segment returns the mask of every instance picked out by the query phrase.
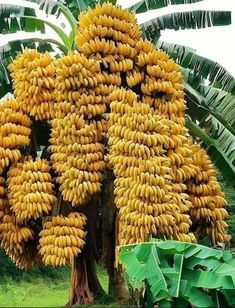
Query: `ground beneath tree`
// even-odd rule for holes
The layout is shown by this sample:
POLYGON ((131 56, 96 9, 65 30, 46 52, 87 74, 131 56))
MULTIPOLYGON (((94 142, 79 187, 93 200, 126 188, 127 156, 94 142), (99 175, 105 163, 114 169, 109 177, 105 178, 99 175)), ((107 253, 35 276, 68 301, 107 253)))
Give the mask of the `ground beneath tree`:
MULTIPOLYGON (((0 282, 0 306, 3 307, 64 307, 68 300, 69 293, 70 275, 69 271, 62 279, 39 278, 30 277, 30 273, 25 277, 20 278, 19 281, 12 280, 11 278, 7 278, 0 282)), ((92 305, 89 305, 89 307, 129 307, 128 302, 122 301, 115 301, 111 298, 107 298, 99 299, 99 301, 92 305)), ((107 291, 108 285, 108 277, 105 270, 103 268, 99 268, 98 273, 100 281, 105 291, 107 291)))

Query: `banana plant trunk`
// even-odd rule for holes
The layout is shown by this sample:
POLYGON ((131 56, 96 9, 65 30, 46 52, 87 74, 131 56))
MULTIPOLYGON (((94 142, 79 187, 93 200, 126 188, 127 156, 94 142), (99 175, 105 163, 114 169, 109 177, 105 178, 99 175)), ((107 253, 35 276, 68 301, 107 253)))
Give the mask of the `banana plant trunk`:
POLYGON ((95 196, 81 211, 86 215, 87 219, 86 229, 87 233, 86 240, 86 244, 81 255, 78 256, 74 261, 72 265, 71 283, 70 290, 70 294, 69 301, 67 306, 70 307, 74 305, 74 304, 78 305, 89 304, 93 302, 96 297, 104 296, 105 292, 102 287, 98 279, 97 274, 96 263, 98 259, 97 236, 99 228, 100 222, 100 196, 95 196))
POLYGON ((97 274, 97 265, 98 261, 102 262, 106 266, 109 279, 108 293, 113 297, 119 299, 129 299, 129 294, 122 270, 114 267, 115 261, 115 248, 117 243, 116 212, 114 204, 114 197, 113 193, 114 185, 114 180, 112 172, 109 170, 105 170, 105 178, 101 194, 94 196, 90 202, 80 210, 86 215, 87 219, 86 232, 87 230, 86 244, 82 254, 75 259, 72 265, 71 281, 69 303, 68 301, 67 307, 71 307, 74 305, 84 305, 92 303, 96 298, 104 297, 106 293, 100 283, 97 274))

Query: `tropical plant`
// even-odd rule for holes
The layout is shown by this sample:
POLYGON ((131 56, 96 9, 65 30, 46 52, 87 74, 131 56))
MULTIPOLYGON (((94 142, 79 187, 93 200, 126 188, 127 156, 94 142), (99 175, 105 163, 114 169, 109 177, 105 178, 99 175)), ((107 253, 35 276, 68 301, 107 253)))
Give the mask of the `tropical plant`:
MULTIPOLYGON (((13 78, 15 98, 2 104, 2 150, 1 207, 0 216, 4 218, 1 227, 2 245, 16 263, 25 268, 38 261, 38 240, 40 236, 40 252, 43 262, 55 266, 73 263, 73 271, 70 304, 91 302, 93 297, 103 292, 96 275, 95 261, 100 258, 100 251, 105 253, 112 288, 114 279, 121 286, 119 272, 113 269, 115 238, 119 232, 119 243, 147 240, 150 234, 176 238, 183 241, 196 241, 195 235, 189 232, 191 222, 186 213, 190 202, 186 193, 187 185, 192 188, 192 200, 201 208, 196 214, 212 222, 207 235, 218 241, 227 241, 225 218, 227 214, 223 197, 210 161, 203 151, 203 160, 196 154, 197 167, 192 160, 192 143, 184 127, 184 116, 185 106, 179 68, 168 56, 147 41, 143 41, 134 16, 114 8, 114 16, 124 17, 117 21, 116 27, 121 28, 126 18, 131 21, 130 30, 121 34, 121 44, 119 34, 110 24, 102 8, 98 8, 95 14, 108 24, 114 38, 111 42, 100 32, 98 27, 93 27, 91 46, 89 40, 92 12, 80 15, 80 24, 75 39, 76 15, 96 3, 92 1, 67 2, 68 7, 59 2, 37 1, 42 9, 51 16, 65 15, 69 36, 62 26, 56 26, 44 17, 35 16, 37 11, 26 10, 28 15, 16 10, 3 20, 7 22, 4 29, 39 29, 43 32, 49 26, 60 39, 33 38, 9 43, 2 49, 3 65, 7 65, 16 53, 26 47, 36 47, 41 51, 50 50, 50 55, 27 49, 10 66, 13 78), (104 156, 110 145, 110 159, 116 179, 115 204, 128 210, 120 212, 122 231, 114 230, 113 175, 107 171, 104 156), (157 179, 153 184, 151 175, 147 172, 146 185, 140 185, 140 178, 132 166, 147 154, 148 159, 139 167, 153 171, 157 179), (131 214, 126 203, 130 201, 126 194, 123 199, 123 184, 127 193, 132 195, 138 191, 134 206, 137 206, 132 224, 128 223, 131 214), (136 126, 129 130, 132 151, 122 147, 116 140, 123 139, 122 132, 133 122, 136 126), (119 109, 120 103, 124 106, 128 101, 126 122, 119 123, 115 122, 123 114, 119 109), (163 212, 154 203, 155 198, 160 204, 172 199, 163 212), (124 170, 126 165, 119 162, 123 159, 131 159, 131 168, 124 170), (11 163, 28 154, 32 155, 10 168, 11 163), (106 119, 109 112, 111 121, 107 140, 106 119), (138 64, 138 56, 145 54, 147 49, 152 52, 138 64), (102 248, 97 243, 97 229, 102 236, 102 248), (147 144, 147 149, 139 148, 139 137, 147 144), (35 195, 25 196, 31 188, 28 179, 33 185, 35 195), (136 132, 137 123, 145 131, 137 137, 136 132), (144 108, 138 106, 136 94, 140 94, 144 108), (158 59, 167 70, 155 68, 158 59), (42 157, 51 161, 53 172, 49 168, 48 162, 43 162, 42 157), (163 129, 159 135, 154 131, 157 125, 163 129), (127 181, 123 180, 122 172, 129 172, 127 181), (142 116, 148 117, 149 122, 156 124, 148 126, 142 116), (179 98, 177 106, 172 96, 173 92, 179 98), (19 121, 21 135, 15 125, 15 121, 19 121), (143 202, 141 195, 145 195, 143 212, 140 206, 143 202), (194 190, 199 190, 199 197, 194 198, 194 190), (9 202, 10 207, 5 213, 4 206, 9 202), (104 172, 105 174, 101 196, 101 183, 104 172), (70 52, 78 48, 83 54, 70 52), (161 123, 158 117, 162 112, 164 118, 161 123), (155 82, 157 77, 160 72, 161 82, 155 82), (135 116, 139 116, 139 122, 135 123, 135 116), (21 200, 26 200, 29 207, 25 209, 26 204, 21 200), (12 239, 19 245, 12 246, 12 239), (123 85, 131 90, 119 88, 123 85), (179 147, 182 153, 175 153, 179 147), (153 91, 148 88, 154 84, 153 91), (219 224, 213 223, 218 218, 219 224), (174 189, 169 188, 168 181, 174 189), (211 190, 215 194, 210 197, 211 190), (58 60, 53 59, 59 54, 58 60), (155 57, 152 63, 151 55, 155 57), (173 134, 172 140, 169 131, 173 134), (77 258, 82 249, 82 254, 77 258)), ((154 41, 158 32, 151 29, 170 28, 170 15, 141 26, 146 36, 154 41)), ((218 16, 223 16, 221 24, 230 23, 230 13, 206 13, 207 18, 200 12, 194 15, 200 20, 196 25, 207 26, 218 23, 218 16)), ((172 15, 173 20, 183 26, 183 20, 191 27, 189 23, 195 13, 184 14, 180 17, 172 15)), ((133 11, 144 11, 147 1, 141 1, 138 5, 131 7, 133 11)), ((5 81, 10 90, 11 84, 8 74, 5 70, 5 81)), ((169 1, 160 4, 156 3, 155 8, 168 5, 169 1)), ((12 5, 5 8, 6 16, 11 11, 12 5)), ((197 126, 198 120, 191 116, 193 124, 197 126)), ((183 1, 189 4, 196 1, 183 1)), ((153 3, 149 0, 150 10, 153 3)), ((103 6, 109 11, 110 6, 103 6)), ((182 1, 171 1, 176 4, 182 1)))
POLYGON ((157 304, 160 307, 234 307, 235 303, 235 299, 233 295, 235 288, 235 260, 230 253, 222 250, 216 250, 205 246, 188 243, 182 243, 174 241, 153 241, 151 242, 133 245, 122 246, 120 250, 120 260, 124 267, 131 285, 139 286, 139 302, 141 302, 143 307, 153 307, 157 304))

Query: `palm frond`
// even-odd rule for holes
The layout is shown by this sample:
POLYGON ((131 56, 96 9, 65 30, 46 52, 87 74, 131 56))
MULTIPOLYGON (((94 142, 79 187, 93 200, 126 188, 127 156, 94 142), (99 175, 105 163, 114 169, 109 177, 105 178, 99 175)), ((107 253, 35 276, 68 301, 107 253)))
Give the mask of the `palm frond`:
POLYGON ((18 6, 13 5, 15 4, 11 4, 3 5, 1 3, 0 8, 0 33, 3 34, 15 33, 18 31, 22 31, 31 32, 40 31, 41 33, 45 33, 45 27, 44 23, 36 19, 29 20, 25 18, 23 16, 36 17, 36 14, 34 9, 33 8, 18 6))
MULTIPOLYGON (((235 186, 235 163, 234 165, 235 157, 235 137, 224 128, 220 126, 220 125, 216 127, 215 121, 214 123, 214 127, 216 134, 214 132, 214 139, 204 130, 191 120, 191 119, 188 115, 185 120, 191 134, 197 137, 202 141, 205 148, 213 161, 217 167, 221 172, 228 184, 235 186)), ((216 121, 216 119, 213 120, 216 121)))
POLYGON ((129 6, 129 10, 130 10, 136 13, 136 14, 141 13, 147 12, 147 11, 161 8, 165 7, 169 5, 175 5, 190 4, 202 1, 204 0, 142 0, 138 2, 130 7, 129 6))
POLYGON ((156 36, 159 36, 160 30, 171 29, 175 30, 194 29, 198 29, 215 26, 222 26, 231 24, 231 11, 214 11, 194 10, 196 11, 180 12, 174 13, 160 16, 147 21, 141 24, 142 30, 145 37, 154 42, 156 42, 156 36))
POLYGON ((228 92, 235 94, 235 80, 233 76, 222 66, 219 63, 202 56, 196 54, 195 50, 189 47, 165 42, 158 42, 158 47, 167 52, 178 64, 187 69, 191 71, 194 75, 202 77, 204 79, 209 81, 211 86, 222 89, 228 92))

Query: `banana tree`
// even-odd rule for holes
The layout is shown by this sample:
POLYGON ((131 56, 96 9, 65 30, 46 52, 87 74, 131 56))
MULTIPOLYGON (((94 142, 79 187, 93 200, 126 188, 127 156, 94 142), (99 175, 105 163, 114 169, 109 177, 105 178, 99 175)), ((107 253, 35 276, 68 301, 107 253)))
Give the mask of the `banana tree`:
MULTIPOLYGON (((12 92, 11 82, 7 67, 14 57, 26 47, 36 48, 41 51, 48 51, 57 54, 66 54, 68 50, 75 49, 78 47, 74 44, 74 37, 77 24, 77 15, 89 7, 94 7, 98 2, 102 3, 104 0, 96 1, 92 0, 66 1, 36 0, 22 2, 22 5, 0 5, 0 12, 1 28, 2 37, 8 39, 8 34, 23 31, 28 34, 28 38, 10 41, 1 47, 0 52, 1 61, 0 76, 0 97, 4 96, 7 92, 12 92), (41 35, 47 33, 46 37, 41 35)), ((206 86, 208 77, 203 69, 199 75, 195 70, 196 65, 186 66, 184 67, 181 60, 176 59, 182 67, 182 71, 185 77, 185 85, 187 98, 189 106, 189 126, 203 141, 207 140, 209 145, 212 145, 214 129, 211 124, 220 117, 215 117, 212 111, 214 107, 208 102, 208 107, 204 101, 208 94, 206 86), (202 118, 195 116, 192 108, 196 108, 200 111, 203 110, 202 118), (207 127, 206 131, 201 128, 207 127), (208 137, 203 139, 204 134, 208 137), (197 97, 200 101, 195 101, 197 97), (208 122, 210 125, 208 129, 208 122)), ((220 25, 225 25, 231 23, 231 16, 230 12, 209 12, 196 11, 164 15, 155 19, 142 24, 142 30, 146 37, 150 39, 164 49, 168 44, 159 43, 160 31, 167 29, 196 28, 201 28, 220 25)), ((99 247, 93 245, 94 239, 88 238, 86 248, 86 255, 89 265, 87 269, 87 273, 90 284, 92 283, 92 292, 94 296, 102 294, 102 289, 96 277, 94 257, 97 259, 99 254, 99 247)), ((129 8, 137 14, 153 9, 160 9, 171 4, 193 3, 199 1, 195 0, 162 1, 141 1, 129 8)), ((109 194, 112 190, 110 178, 113 176, 106 175, 105 192, 102 196, 101 204, 90 204, 85 213, 89 222, 99 220, 101 211, 98 205, 113 201, 109 194), (98 214, 94 209, 98 209, 98 214)), ((75 270, 83 267, 79 259, 75 265, 72 278, 72 285, 75 285, 71 292, 76 292, 79 288, 78 283, 83 284, 84 299, 88 299, 91 295, 87 289, 86 281, 78 279, 85 278, 81 271, 75 270)), ((111 221, 104 221, 106 233, 111 234, 108 242, 101 243, 105 246, 107 253, 114 253, 114 243, 112 231, 108 230, 113 223, 112 219, 114 210, 111 206, 103 207, 102 211, 110 211, 113 213, 105 213, 104 217, 111 217, 111 221)), ((231 88, 228 89, 229 80, 226 82, 221 76, 220 80, 214 72, 215 83, 218 83, 222 79, 224 85, 217 89, 222 89, 227 93, 232 93, 231 88)), ((99 222, 89 225, 88 234, 92 236, 98 232, 99 222)), ((226 115, 225 119, 220 112, 216 112, 222 117, 221 123, 226 123, 233 120, 230 115, 226 115)), ((35 127, 35 133, 38 139, 50 133, 44 134, 40 125, 40 133, 36 134, 39 128, 35 127)), ((107 255, 106 258, 113 265, 113 255, 107 255)), ((109 276, 116 278, 120 286, 120 277, 116 277, 112 271, 109 276)), ((233 171, 230 160, 228 158, 228 168, 233 171)), ((208 61, 201 57, 200 65, 208 61)), ((225 145, 223 137, 220 144, 225 145)), ((209 89, 215 89, 214 83, 209 89)), ((168 52, 174 57, 175 52, 168 52)), ((192 52, 192 57, 196 57, 195 52, 192 52)), ((73 293, 70 298, 77 297, 73 293)), ((45 123, 45 129, 50 128, 45 123)), ((98 198, 93 202, 99 202, 98 198)), ((110 272, 114 267, 110 266, 110 272)), ((223 163, 224 156, 221 155, 223 163)), ((175 53, 178 57, 179 52, 175 53)), ((219 149, 223 147, 219 145, 219 149)), ((214 105, 214 98, 212 102, 214 105)))

